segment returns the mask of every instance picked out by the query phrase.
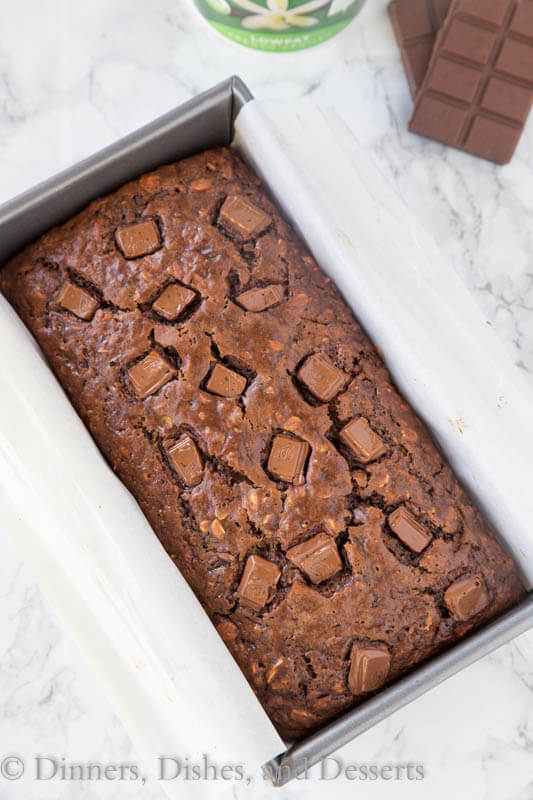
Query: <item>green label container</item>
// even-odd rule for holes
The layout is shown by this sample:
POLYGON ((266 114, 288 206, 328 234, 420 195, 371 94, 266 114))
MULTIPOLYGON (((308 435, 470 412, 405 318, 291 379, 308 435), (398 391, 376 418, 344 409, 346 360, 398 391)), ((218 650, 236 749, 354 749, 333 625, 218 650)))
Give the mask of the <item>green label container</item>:
POLYGON ((326 41, 344 29, 358 13, 366 0, 194 0, 196 7, 207 22, 222 35, 239 44, 258 50, 284 53, 308 48, 326 41))

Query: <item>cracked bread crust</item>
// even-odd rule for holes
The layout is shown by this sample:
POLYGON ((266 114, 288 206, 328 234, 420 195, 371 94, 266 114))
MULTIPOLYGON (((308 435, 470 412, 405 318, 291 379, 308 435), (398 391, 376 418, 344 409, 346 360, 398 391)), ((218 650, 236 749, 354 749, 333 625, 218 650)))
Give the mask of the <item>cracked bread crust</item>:
POLYGON ((162 544, 198 596, 280 733, 287 739, 297 738, 367 696, 353 693, 348 682, 351 652, 390 654, 388 682, 516 602, 523 592, 515 567, 452 474, 424 426, 396 390, 380 358, 331 281, 321 271, 269 199, 260 182, 233 151, 221 147, 149 173, 101 199, 18 255, 2 271, 2 290, 37 339, 47 359, 109 463, 136 498, 162 544), (481 576, 487 605, 465 621, 454 619, 443 597, 454 580, 481 576), (127 259, 117 244, 117 230, 150 219, 157 224, 149 230, 156 251, 127 259), (167 285, 185 286, 186 306, 172 322, 151 308, 167 285), (68 281, 95 299, 98 306, 91 319, 81 319, 60 301, 68 281), (387 520, 399 509, 414 528, 398 539, 387 520), (350 439, 339 435, 356 417, 364 420, 350 428, 366 438, 350 447, 350 439), (287 551, 313 539, 301 562, 287 558, 287 551), (237 298, 252 289, 266 289, 251 295, 250 311, 237 298), (188 442, 180 463, 171 460, 180 441, 188 442), (315 354, 319 372, 299 373, 315 354), (421 553, 407 546, 414 531, 419 533, 421 553), (248 218, 261 233, 245 235, 248 218), (216 364, 217 392, 208 390, 216 364), (328 392, 316 388, 326 379, 328 392))

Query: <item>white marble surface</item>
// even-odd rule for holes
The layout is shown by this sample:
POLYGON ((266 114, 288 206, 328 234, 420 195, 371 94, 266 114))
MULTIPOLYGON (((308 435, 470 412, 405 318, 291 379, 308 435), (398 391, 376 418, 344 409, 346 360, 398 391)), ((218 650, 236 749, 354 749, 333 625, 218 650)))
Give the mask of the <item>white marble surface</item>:
MULTIPOLYGON (((508 347, 510 356, 533 382, 533 121, 529 125, 512 164, 502 169, 418 139, 405 132, 410 100, 382 0, 370 0, 360 18, 337 39, 317 50, 290 56, 264 55, 238 48, 212 35, 186 0, 94 0, 90 3, 73 3, 68 0, 29 0, 16 4, 0 3, 0 202, 102 146, 230 74, 239 73, 258 97, 288 100, 308 94, 322 105, 335 105, 439 243, 453 267, 460 273, 508 347)), ((425 781, 319 781, 317 777, 275 792, 256 775, 250 783, 217 786, 220 796, 251 800, 305 797, 414 797, 520 800, 533 799, 533 631, 460 674, 343 749, 340 755, 346 762, 386 764, 424 764, 425 781)), ((63 756, 69 761, 136 762, 131 743, 76 649, 64 634, 0 524, 0 756, 11 751, 30 759, 36 754, 63 756)), ((156 781, 89 783, 6 781, 0 777, 0 798, 163 798, 156 781)))

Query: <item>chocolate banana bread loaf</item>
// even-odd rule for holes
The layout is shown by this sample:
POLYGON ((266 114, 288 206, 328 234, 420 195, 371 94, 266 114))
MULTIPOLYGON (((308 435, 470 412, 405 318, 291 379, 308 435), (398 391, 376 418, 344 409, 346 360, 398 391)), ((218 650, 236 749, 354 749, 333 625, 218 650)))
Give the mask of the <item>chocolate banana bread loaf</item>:
POLYGON ((523 591, 515 568, 453 475, 424 426, 396 390, 380 358, 337 291, 281 217, 259 181, 231 149, 215 149, 145 175, 92 205, 15 257, 2 271, 2 290, 34 334, 50 364, 109 463, 137 499, 159 539, 204 606, 281 734, 287 738, 297 737, 365 697, 517 601, 523 591))

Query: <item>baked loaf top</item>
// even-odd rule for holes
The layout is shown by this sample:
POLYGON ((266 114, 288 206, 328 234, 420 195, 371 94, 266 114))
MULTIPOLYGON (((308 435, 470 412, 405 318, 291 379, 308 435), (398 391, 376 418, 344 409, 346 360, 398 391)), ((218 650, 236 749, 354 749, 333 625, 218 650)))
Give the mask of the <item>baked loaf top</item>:
POLYGON ((159 169, 125 185, 50 232, 4 267, 2 290, 35 335, 50 364, 110 464, 136 498, 163 545, 195 591, 283 737, 297 737, 366 696, 519 599, 522 590, 516 569, 460 486, 423 425, 396 390, 380 358, 332 283, 320 270, 269 199, 258 179, 230 149, 216 149, 159 169))

